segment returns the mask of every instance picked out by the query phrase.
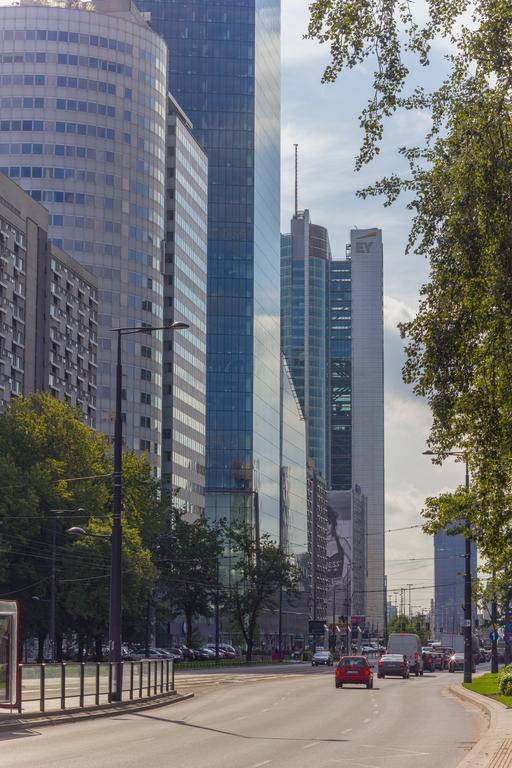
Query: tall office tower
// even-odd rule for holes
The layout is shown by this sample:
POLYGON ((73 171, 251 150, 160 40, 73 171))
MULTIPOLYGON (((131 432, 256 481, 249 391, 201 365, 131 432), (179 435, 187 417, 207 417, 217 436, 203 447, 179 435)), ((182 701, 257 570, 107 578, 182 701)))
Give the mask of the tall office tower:
MULTIPOLYGON (((434 561, 435 583, 434 620, 435 637, 451 647, 461 651, 463 647, 464 597, 465 543, 465 537, 461 535, 451 536, 444 531, 440 531, 434 535, 434 561)), ((476 578, 476 549, 472 541, 471 554, 471 567, 472 579, 476 578)))
POLYGON ((279 303, 280 124, 280 0, 227 0, 221 4, 210 0, 141 0, 140 7, 151 12, 153 28, 165 38, 170 50, 169 73, 171 91, 192 122, 194 135, 208 155, 208 289, 206 463, 207 512, 213 517, 229 517, 233 514, 258 515, 261 529, 279 536, 280 326, 279 303))
POLYGON ((328 613, 328 604, 327 534, 328 530, 327 515, 327 491, 325 479, 316 471, 313 460, 308 460, 307 471, 308 492, 307 497, 308 529, 308 547, 310 562, 310 616, 311 620, 326 621, 328 613))
MULTIPOLYGON (((165 131, 167 88, 167 47, 130 0, 100 0, 74 8, 22 0, 20 5, 0 7, 0 163, 19 184, 50 211, 49 234, 52 240, 94 273, 100 284, 97 428, 113 437, 115 402, 115 342, 111 330, 120 326, 161 325, 163 318, 162 244, 164 240, 165 184, 165 131)), ((160 464, 162 369, 162 333, 132 337, 123 342, 124 393, 131 401, 125 411, 124 438, 129 447, 148 452, 157 472, 160 464)))
POLYGON ((384 519, 385 515, 384 482, 384 393, 383 370, 383 261, 382 232, 378 229, 351 230, 350 256, 351 262, 352 359, 352 486, 359 485, 367 501, 366 531, 367 541, 366 611, 369 628, 380 633, 384 632, 385 599, 384 579, 385 565, 384 519))
POLYGON ((95 427, 97 331, 97 280, 67 254, 48 242, 48 211, 2 173, 0 174, 0 407, 17 395, 27 395, 35 391, 45 391, 57 398, 81 409, 84 419, 91 427, 95 427))
POLYGON ((163 400, 162 457, 162 480, 168 487, 179 491, 175 502, 195 518, 204 513, 205 455, 206 360, 207 218, 207 198, 208 169, 206 155, 193 136, 191 123, 173 97, 169 95, 167 125, 167 208, 165 262, 164 323, 183 321, 189 323, 190 329, 185 333, 164 332, 163 400))
POLYGON ((283 549, 294 561, 301 573, 297 593, 289 600, 286 595, 282 595, 282 647, 290 649, 294 646, 303 647, 308 631, 310 588, 310 559, 308 551, 307 467, 305 421, 297 398, 284 356, 282 360, 281 457, 281 519, 280 542, 283 549))
POLYGON ((294 214, 291 223, 291 233, 281 236, 281 338, 282 350, 288 363, 297 394, 306 420, 308 456, 314 460, 316 469, 329 484, 330 466, 329 395, 329 272, 331 257, 328 233, 325 228, 311 223, 309 210, 294 214))
POLYGON ((330 451, 331 467, 330 477, 332 490, 350 490, 352 486, 352 336, 352 279, 351 272, 352 264, 350 259, 338 260, 334 259, 331 264, 330 287, 330 412, 331 447, 330 451))

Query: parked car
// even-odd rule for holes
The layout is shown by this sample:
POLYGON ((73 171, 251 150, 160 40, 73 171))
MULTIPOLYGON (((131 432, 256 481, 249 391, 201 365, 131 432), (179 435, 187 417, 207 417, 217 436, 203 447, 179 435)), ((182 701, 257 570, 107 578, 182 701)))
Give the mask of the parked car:
POLYGON ((328 651, 316 651, 312 658, 312 666, 317 666, 322 665, 333 666, 333 655, 328 651))
POLYGON ((199 659, 204 660, 214 660, 216 656, 215 651, 210 648, 206 647, 201 647, 203 648, 199 648, 197 652, 199 656, 199 659))
POLYGON ((406 656, 409 663, 410 671, 416 675, 423 675, 423 670, 422 649, 420 639, 417 634, 409 633, 390 633, 387 650, 387 654, 397 654, 402 656, 406 656))
POLYGON ((335 688, 342 688, 344 684, 364 684, 369 689, 373 688, 373 673, 370 665, 364 656, 343 656, 340 660, 336 667, 335 676, 335 688))
MULTIPOLYGON (((452 673, 456 671, 464 671, 464 653, 455 653, 450 657, 449 662, 448 671, 452 673)), ((476 666, 472 659, 472 672, 476 672, 476 666)))
POLYGON ((399 676, 405 679, 410 678, 410 673, 409 664, 406 657, 395 654, 386 654, 381 657, 378 662, 378 678, 383 678, 387 676, 399 676))

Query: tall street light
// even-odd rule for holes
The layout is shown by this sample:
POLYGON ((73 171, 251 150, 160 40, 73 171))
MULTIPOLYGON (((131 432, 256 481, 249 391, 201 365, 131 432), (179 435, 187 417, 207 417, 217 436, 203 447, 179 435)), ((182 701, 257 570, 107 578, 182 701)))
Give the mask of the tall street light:
MULTIPOLYGON (((471 570, 471 550, 470 521, 466 519, 465 551, 464 596, 464 683, 472 683, 472 593, 471 570)), ((456 457, 465 461, 465 488, 468 493, 470 486, 469 466, 466 452, 454 450, 447 453, 447 455, 456 457)), ((426 451, 422 454, 430 456, 435 455, 433 451, 426 451)))
POLYGON ((190 325, 184 322, 177 321, 165 326, 150 326, 128 327, 113 329, 117 336, 116 395, 115 427, 114 438, 114 481, 111 559, 110 610, 109 625, 109 660, 115 663, 115 683, 111 697, 113 701, 121 701, 122 685, 121 649, 122 639, 122 526, 121 518, 122 508, 122 348, 121 341, 123 336, 139 333, 150 333, 167 330, 173 331, 188 329, 190 325))
POLYGON ((68 513, 84 513, 85 510, 81 508, 75 509, 51 509, 52 516, 51 537, 51 560, 50 583, 49 618, 49 630, 50 660, 51 664, 55 662, 56 618, 56 600, 57 590, 56 567, 56 537, 57 531, 56 524, 58 515, 68 513))

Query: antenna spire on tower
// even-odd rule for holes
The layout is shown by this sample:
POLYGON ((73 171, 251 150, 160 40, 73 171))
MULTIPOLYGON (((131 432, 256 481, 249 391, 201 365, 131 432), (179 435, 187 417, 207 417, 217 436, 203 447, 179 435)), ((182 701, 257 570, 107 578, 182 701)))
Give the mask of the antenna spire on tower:
POLYGON ((295 156, 295 216, 299 215, 298 214, 298 144, 296 143, 294 144, 295 156))

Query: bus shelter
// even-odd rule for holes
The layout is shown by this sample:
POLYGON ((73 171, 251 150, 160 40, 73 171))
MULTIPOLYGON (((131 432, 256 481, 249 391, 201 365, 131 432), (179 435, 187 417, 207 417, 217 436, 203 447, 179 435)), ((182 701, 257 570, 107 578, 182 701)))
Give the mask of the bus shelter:
POLYGON ((13 707, 17 705, 18 650, 18 628, 19 614, 17 602, 0 600, 0 707, 13 707))

